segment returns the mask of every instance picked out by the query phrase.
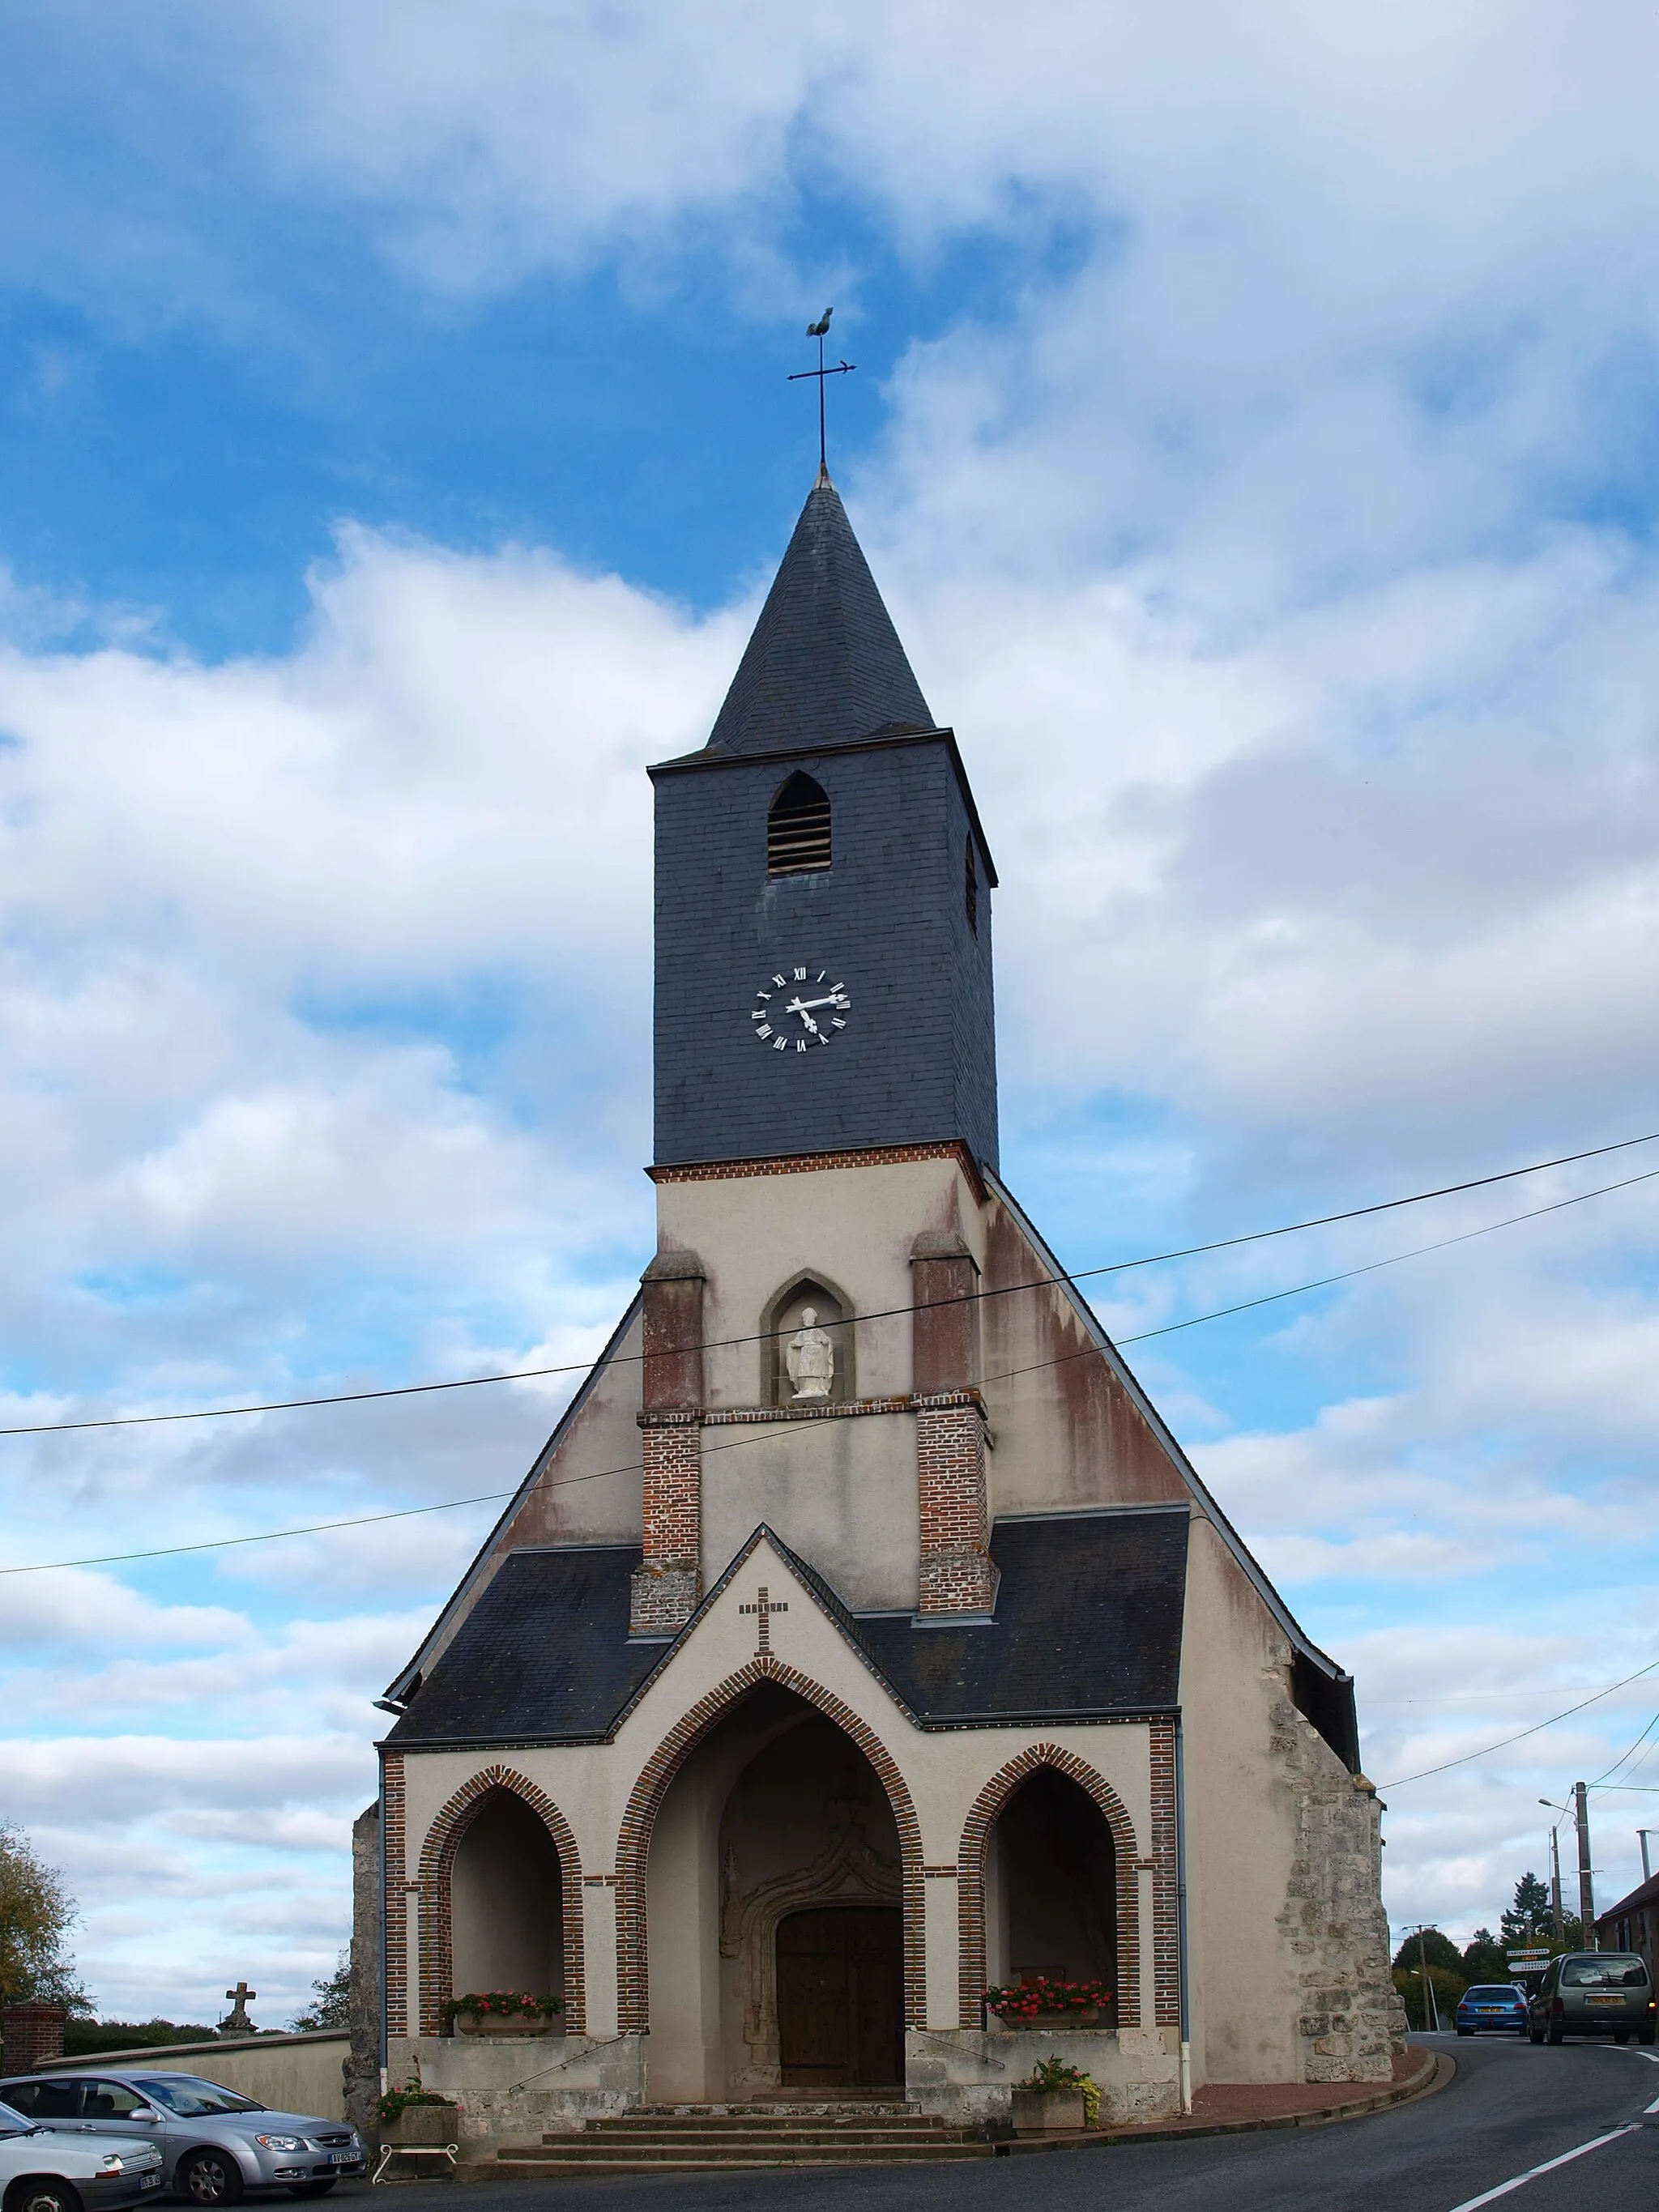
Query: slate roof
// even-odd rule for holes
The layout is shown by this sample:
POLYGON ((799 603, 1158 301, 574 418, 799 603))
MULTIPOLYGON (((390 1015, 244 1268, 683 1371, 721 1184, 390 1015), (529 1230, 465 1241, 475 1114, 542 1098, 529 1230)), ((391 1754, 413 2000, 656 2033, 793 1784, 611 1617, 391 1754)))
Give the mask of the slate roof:
MULTIPOLYGON (((1004 1520, 996 1523, 991 1546, 1002 1573, 994 1623, 917 1628, 909 1615, 854 1615, 805 1563, 787 1556, 872 1668, 922 1727, 981 1726, 1012 1719, 1063 1721, 1173 1710, 1177 1701, 1188 1529, 1185 1507, 1004 1520)), ((627 1641, 629 1577, 641 1559, 637 1547, 526 1548, 509 1555, 387 1739, 392 1747, 604 1739, 653 1671, 672 1660, 672 1646, 627 1641)))
POLYGON ((884 730, 932 730, 935 724, 833 483, 825 471, 810 494, 708 740, 708 748, 742 755, 802 748, 818 750, 854 742, 884 730))

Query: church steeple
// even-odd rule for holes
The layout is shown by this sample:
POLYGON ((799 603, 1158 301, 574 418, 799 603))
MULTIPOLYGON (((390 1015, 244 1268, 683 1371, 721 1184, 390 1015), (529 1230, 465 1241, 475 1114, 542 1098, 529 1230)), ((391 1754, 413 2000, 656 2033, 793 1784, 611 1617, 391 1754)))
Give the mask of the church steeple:
POLYGON ((820 470, 707 745, 650 770, 656 789, 655 1160, 659 1167, 955 1142, 994 1168, 997 1144, 989 892, 996 880, 952 732, 936 726, 827 471, 820 470))
POLYGON ((843 745, 875 734, 933 729, 932 716, 828 471, 821 467, 708 740, 709 747, 739 755, 843 745))

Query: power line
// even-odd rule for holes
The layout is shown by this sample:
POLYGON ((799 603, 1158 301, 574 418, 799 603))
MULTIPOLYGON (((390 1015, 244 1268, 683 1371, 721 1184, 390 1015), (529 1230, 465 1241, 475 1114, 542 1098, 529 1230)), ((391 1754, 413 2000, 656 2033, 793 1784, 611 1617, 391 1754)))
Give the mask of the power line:
MULTIPOLYGON (((1261 1231, 1036 1279, 848 1317, 853 1326, 963 1303, 975 1303, 1235 1249, 1459 1194, 1659 1140, 1659 1131, 1509 1170, 1261 1231)), ((281 1411, 304 1410, 485 1387, 586 1371, 592 1362, 573 1362, 470 1376, 238 1406, 0 1427, 0 1438, 244 1417, 281 1411)), ((710 1351, 766 1341, 767 1332, 678 1347, 681 1351, 710 1351)), ((1190 1321, 1121 1341, 1131 1342, 1196 1324, 1190 1321)), ((612 1364, 642 1361, 647 1353, 614 1354, 612 1364)), ((1333 1283, 1364 1270, 1353 1270, 1323 1279, 1333 1283)), ((1245 1311, 1249 1304, 1272 1302, 1262 1298, 1224 1311, 1245 1311)), ((1271 1295, 1276 1298, 1299 1294, 1295 1290, 1271 1295)), ((1323 1283, 1298 1286, 1302 1290, 1323 1286, 1323 1283)))
MULTIPOLYGON (((137 1561, 360 1527, 461 1508, 479 1503, 504 1501, 519 1494, 516 1489, 294 1528, 66 1561, 0 1567, 0 1577, 137 1561)), ((1456 1244, 1642 1182, 1659 1178, 1659 1169, 1510 1217, 1468 1231, 1276 1293, 1113 1341, 1118 1345, 1139 1342, 1320 1288, 1456 1244)), ((1092 1342, 1054 1358, 981 1376, 982 1383, 1014 1379, 1093 1355, 1100 1348, 1092 1342)), ((526 1498, 538 1488, 556 1489, 642 1471, 640 1462, 562 1478, 556 1481, 534 1481, 524 1493, 526 1498)), ((796 1434, 818 1425, 817 1421, 779 1425, 729 1444, 705 1446, 705 1455, 796 1434)))
POLYGON ((1476 1752, 1465 1754, 1411 1775, 1376 1785, 1380 1789, 1395 1789, 1474 1761, 1549 1729, 1605 1697, 1659 1668, 1659 1659, 1656 1659, 1624 1678, 1545 1721, 1476 1752))

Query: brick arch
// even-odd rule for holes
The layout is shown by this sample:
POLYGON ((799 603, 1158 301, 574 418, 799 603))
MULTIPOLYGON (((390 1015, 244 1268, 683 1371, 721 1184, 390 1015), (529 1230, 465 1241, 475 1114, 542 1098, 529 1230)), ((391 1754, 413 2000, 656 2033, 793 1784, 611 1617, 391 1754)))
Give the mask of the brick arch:
POLYGON ((687 1758, 718 1721, 763 1683, 773 1683, 793 1692, 841 1729, 867 1758, 884 1790, 896 1822, 901 1852, 903 1928, 904 2015, 907 2027, 926 2027, 926 2003, 923 1869, 921 1830, 908 1788, 893 1757, 874 1732, 851 1708, 815 1680, 769 1654, 760 1655, 694 1704, 648 1759, 634 1787, 622 1822, 617 1854, 617 1911, 619 2031, 645 2033, 649 2026, 647 1867, 651 1837, 663 1800, 687 1758))
POLYGON ((1139 2025, 1141 2016, 1138 1866, 1139 1856, 1133 1825, 1120 1797, 1097 1771, 1076 1754, 1051 1743, 1038 1743, 1007 1762, 981 1789, 965 1819, 958 1853, 957 1880, 959 1929, 959 2021, 963 2028, 981 2027, 987 1970, 985 1868, 990 1831, 1022 1783, 1045 1766, 1065 1775, 1085 1789, 1107 1820, 1113 1838, 1117 1918, 1117 1999, 1120 2026, 1139 2025))
POLYGON ((560 1863, 564 1978, 564 2026, 568 2033, 585 2033, 585 1960, 583 1935, 583 1892, 579 1851, 573 1832, 556 1804, 533 1782, 510 1767, 496 1764, 474 1773, 450 1798, 434 1820, 423 1844, 419 1870, 421 1912, 419 2033, 432 2036, 442 2033, 442 2007, 453 1995, 452 1876, 457 1851, 468 1829, 489 1798, 501 1791, 516 1796, 541 1819, 556 1847, 560 1863))

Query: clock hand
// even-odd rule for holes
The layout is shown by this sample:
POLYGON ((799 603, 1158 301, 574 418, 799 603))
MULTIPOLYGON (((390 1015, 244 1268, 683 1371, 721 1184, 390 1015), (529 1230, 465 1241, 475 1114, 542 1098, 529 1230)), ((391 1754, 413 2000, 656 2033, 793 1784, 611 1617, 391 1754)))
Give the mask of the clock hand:
POLYGON ((804 1006, 798 1004, 792 1010, 799 1012, 806 1029, 815 1035, 821 1035, 818 1025, 804 1006))
POLYGON ((804 1013, 806 1009, 840 1004, 843 995, 840 994, 831 994, 817 999, 804 1001, 798 998, 791 1000, 785 1008, 785 1012, 796 1012, 804 1013))

